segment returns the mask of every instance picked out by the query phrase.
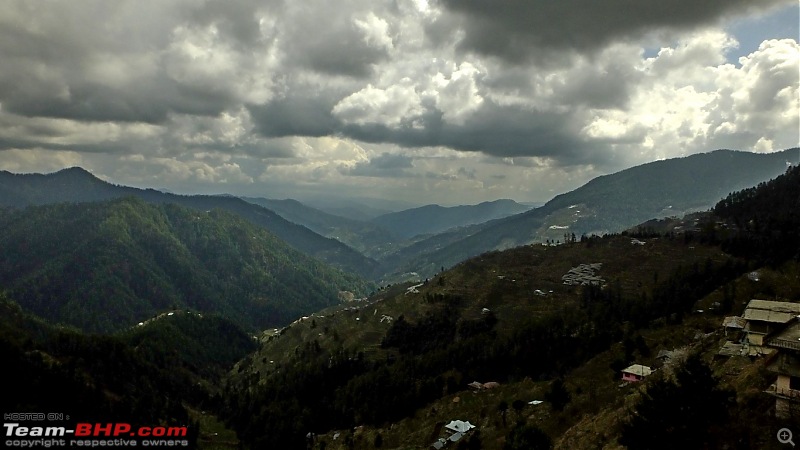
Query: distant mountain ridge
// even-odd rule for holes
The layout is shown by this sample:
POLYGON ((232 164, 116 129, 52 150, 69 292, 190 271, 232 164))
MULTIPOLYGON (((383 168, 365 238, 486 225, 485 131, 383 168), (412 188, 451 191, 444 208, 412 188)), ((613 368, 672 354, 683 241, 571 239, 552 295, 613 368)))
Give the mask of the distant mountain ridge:
POLYGON ((152 189, 141 189, 111 184, 101 180, 82 168, 75 167, 48 174, 15 174, 0 170, 0 206, 21 207, 66 202, 94 202, 129 196, 134 196, 154 204, 173 203, 200 210, 219 208, 234 213, 270 231, 296 249, 340 268, 368 278, 375 274, 379 265, 376 261, 365 256, 337 240, 323 237, 305 227, 288 221, 274 212, 232 196, 188 195, 179 195, 166 193, 152 189))
POLYGON ((241 197, 247 201, 262 206, 277 213, 291 222, 302 225, 323 236, 335 239, 342 242, 365 255, 374 258, 386 251, 385 247, 398 238, 379 225, 362 220, 353 219, 325 212, 319 209, 308 206, 294 199, 285 199, 281 200, 261 198, 241 197))
POLYGON ((457 227, 472 225, 520 213, 529 210, 530 208, 508 199, 502 199, 473 205, 464 205, 449 207, 445 207, 438 205, 429 205, 387 214, 374 218, 372 222, 379 225, 402 238, 409 238, 420 235, 439 233, 457 227))
POLYGON ((504 249, 536 242, 563 241, 565 235, 600 234, 620 231, 653 218, 682 215, 690 212, 710 209, 719 200, 732 192, 753 186, 782 174, 787 169, 787 163, 797 160, 798 148, 765 154, 730 150, 722 150, 653 162, 595 178, 579 188, 557 196, 541 207, 483 225, 474 234, 417 257, 395 270, 399 272, 415 271, 423 275, 435 273, 442 266, 449 267, 468 258, 487 251, 504 249))

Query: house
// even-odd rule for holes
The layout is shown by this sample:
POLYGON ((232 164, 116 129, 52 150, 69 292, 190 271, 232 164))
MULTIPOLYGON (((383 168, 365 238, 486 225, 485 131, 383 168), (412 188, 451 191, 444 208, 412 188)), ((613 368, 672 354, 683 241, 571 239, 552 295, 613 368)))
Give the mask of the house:
POLYGON ((739 332, 743 330, 746 324, 746 320, 742 317, 738 316, 729 316, 724 318, 722 325, 726 336, 730 333, 735 333, 739 332))
POLYGON ((480 390, 483 389, 483 384, 477 381, 474 381, 470 383, 469 382, 468 386, 476 390, 480 390))
POLYGON ((450 436, 448 440, 452 442, 456 442, 460 440, 464 435, 464 432, 456 432, 450 436))
POLYGON ((648 376, 652 373, 652 368, 638 364, 634 364, 622 370, 622 380, 630 382, 637 382, 642 380, 648 376))
POLYGON ((658 352, 656 359, 662 362, 663 363, 665 363, 672 359, 674 351, 672 351, 663 349, 658 352))
POLYGON ((462 433, 462 434, 466 433, 476 427, 468 421, 454 420, 444 426, 446 429, 451 431, 455 433, 462 433))
POLYGON ((447 442, 445 439, 441 438, 440 437, 437 441, 432 444, 432 448, 439 450, 443 448, 447 442))
POLYGON ((800 412, 800 319, 795 318, 784 330, 767 339, 765 344, 775 351, 765 362, 766 369, 776 374, 776 381, 765 391, 776 398, 775 415, 779 418, 797 417, 800 412))
POLYGON ((444 448, 448 444, 457 442, 463 438, 469 431, 477 427, 468 421, 454 420, 445 425, 445 429, 451 434, 445 438, 440 438, 430 446, 437 450, 444 448))
POLYGON ((753 299, 748 304, 742 316, 746 323, 743 329, 745 336, 744 342, 746 354, 754 356, 771 353, 775 350, 765 346, 765 339, 771 335, 783 329, 793 319, 800 314, 800 303, 781 302, 753 299))
POLYGON ((669 350, 663 349, 658 352, 654 366, 658 368, 662 367, 665 365, 669 364, 676 355, 676 350, 669 350))

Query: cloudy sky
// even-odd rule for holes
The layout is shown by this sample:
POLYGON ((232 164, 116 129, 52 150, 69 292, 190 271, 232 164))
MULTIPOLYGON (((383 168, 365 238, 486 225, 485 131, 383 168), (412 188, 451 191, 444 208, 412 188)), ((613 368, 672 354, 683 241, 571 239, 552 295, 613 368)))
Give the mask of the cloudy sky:
POLYGON ((292 0, 112 0, 0 0, 0 169, 16 172, 48 172, 79 165, 114 183, 192 193, 224 193, 300 199, 323 194, 447 204, 472 203, 499 198, 543 202, 594 177, 650 161, 724 148, 767 152, 799 145, 800 11, 796 0, 493 0, 292 0))

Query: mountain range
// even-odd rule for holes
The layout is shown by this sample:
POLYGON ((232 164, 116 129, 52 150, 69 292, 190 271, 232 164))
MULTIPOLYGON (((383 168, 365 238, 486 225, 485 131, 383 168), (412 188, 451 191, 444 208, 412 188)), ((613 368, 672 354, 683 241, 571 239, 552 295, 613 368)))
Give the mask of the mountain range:
MULTIPOLYGON (((399 273, 414 271, 424 277, 434 273, 442 266, 448 267, 468 258, 488 251, 505 249, 532 243, 564 242, 567 237, 618 232, 653 218, 683 215, 690 212, 708 209, 728 194, 771 179, 783 173, 790 162, 796 160, 799 149, 788 149, 780 152, 765 154, 726 150, 721 150, 679 158, 653 162, 596 178, 575 190, 557 196, 542 206, 523 213, 485 223, 472 229, 467 235, 443 245, 436 243, 436 236, 429 249, 398 261, 395 270, 399 273)), ((418 247, 425 247, 425 242, 419 242, 418 247)))
POLYGON ((218 209, 226 210, 270 231, 296 249, 342 269, 368 278, 374 276, 378 269, 378 263, 335 239, 325 238, 303 226, 291 222, 272 211, 231 196, 179 195, 157 191, 153 189, 141 189, 111 184, 99 179, 84 169, 75 167, 50 174, 15 174, 0 170, 0 206, 20 208, 27 206, 68 202, 85 202, 100 201, 129 196, 137 197, 154 204, 172 203, 203 211, 218 209))
POLYGON ((292 199, 279 200, 262 198, 242 197, 247 201, 261 206, 275 212, 290 222, 302 225, 323 236, 340 241, 369 257, 376 258, 395 249, 398 245, 399 239, 387 229, 368 220, 361 220, 328 213, 322 210, 314 208, 292 199))
POLYGON ((429 205, 386 214, 377 217, 371 220, 399 237, 406 239, 419 235, 436 234, 452 228, 477 224, 527 211, 528 207, 507 199, 502 199, 489 202, 483 202, 476 205, 466 205, 447 207, 436 205, 429 205))
MULTIPOLYGON (((719 327, 724 316, 739 315, 752 297, 794 301, 800 291, 800 166, 787 169, 784 161, 723 151, 607 176, 519 215, 453 229, 405 246, 407 262, 433 244, 456 253, 480 236, 494 246, 493 232, 502 244, 556 240, 561 245, 523 245, 458 261, 443 271, 432 259, 430 280, 381 287, 366 298, 344 303, 341 298, 362 297, 375 287, 353 274, 343 272, 291 247, 273 233, 228 210, 194 208, 130 196, 49 203, 38 186, 27 189, 0 183, 2 201, 13 198, 0 213, 0 358, 9 368, 13 388, 5 398, 10 411, 67 411, 80 421, 189 425, 192 445, 201 448, 326 448, 331 450, 426 447, 450 436, 443 431, 452 420, 468 421, 477 426, 449 448, 530 449, 648 448, 647 438, 669 443, 689 433, 698 448, 781 448, 772 430, 798 425, 771 417, 776 400, 763 392, 776 380, 761 361, 743 357, 720 358, 717 352, 726 339, 719 327), (702 212, 685 219, 653 220, 620 235, 610 232, 643 212, 620 205, 647 202, 654 218, 695 209, 716 189, 731 189, 702 212), (620 383, 619 372, 633 363, 662 368, 639 385, 620 383), (577 271, 602 284, 573 285, 564 277, 577 271), (730 187, 746 176, 765 178, 740 188, 730 187), (635 417, 657 426, 630 430, 635 417), (715 165, 724 176, 696 166, 715 165), (662 360, 663 351, 675 355, 672 362, 662 360)), ((84 182, 48 185, 53 197, 86 195, 97 182, 83 173, 84 182)))
POLYGON ((533 243, 561 242, 576 236, 617 232, 653 218, 676 216, 705 209, 730 192, 768 180, 783 172, 788 162, 795 160, 798 148, 768 154, 723 150, 650 163, 596 178, 575 190, 557 196, 543 205, 533 209, 509 200, 451 207, 432 205, 381 214, 366 220, 327 213, 292 199, 238 198, 232 196, 176 195, 152 190, 112 185, 79 168, 66 169, 49 175, 0 173, 0 205, 18 207, 45 203, 95 201, 134 195, 152 203, 176 203, 203 211, 218 208, 232 212, 270 231, 296 249, 342 269, 372 280, 399 280, 408 276, 424 278, 469 257, 485 252, 533 243))

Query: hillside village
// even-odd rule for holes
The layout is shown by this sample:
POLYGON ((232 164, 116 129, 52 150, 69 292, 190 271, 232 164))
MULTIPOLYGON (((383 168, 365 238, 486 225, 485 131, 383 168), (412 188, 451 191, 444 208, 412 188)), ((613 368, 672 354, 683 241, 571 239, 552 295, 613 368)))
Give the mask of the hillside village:
POLYGON ((800 410, 800 303, 753 299, 749 301, 742 315, 726 317, 722 323, 726 333, 726 341, 718 354, 724 357, 741 355, 760 359, 767 371, 775 374, 775 380, 765 391, 775 397, 775 415, 785 420, 797 415, 800 410))
MULTIPOLYGON (((401 441, 432 448, 454 448, 468 443, 471 436, 483 443, 508 433, 520 417, 561 438, 553 442, 555 448, 594 448, 586 442, 587 436, 595 435, 608 448, 618 448, 613 444, 625 415, 609 417, 610 412, 634 401, 650 378, 680 363, 688 353, 700 351, 725 382, 735 385, 760 373, 763 361, 743 353, 721 358, 715 355, 728 339, 735 339, 733 328, 722 325, 742 322, 726 318, 719 309, 725 292, 717 290, 698 300, 682 324, 667 324, 637 333, 591 359, 583 367, 564 373, 564 379, 570 399, 563 410, 556 410, 548 399, 552 381, 510 377, 497 380, 461 378, 461 383, 446 390, 446 395, 423 408, 411 417, 384 427, 363 426, 315 435, 315 449, 324 441, 327 449, 370 448, 378 438, 384 448, 402 448, 401 441), (460 435, 446 431, 443 425, 455 420, 467 421, 476 428, 460 435), (598 401, 605 405, 598 410, 598 401)), ((353 351, 373 360, 386 357, 379 341, 391 324, 385 317, 397 318, 405 314, 405 320, 419 320, 436 305, 432 300, 444 294, 472 298, 459 306, 461 318, 477 318, 490 312, 504 329, 527 315, 556 310, 577 301, 583 289, 603 286, 591 282, 565 283, 564 275, 594 277, 599 270, 606 288, 632 291, 653 281, 653 271, 667 271, 671 259, 691 248, 691 260, 704 264, 719 257, 712 248, 679 240, 637 238, 648 245, 630 244, 630 237, 607 238, 590 249, 579 243, 555 247, 531 246, 480 258, 460 265, 425 283, 393 286, 387 290, 364 311, 346 307, 323 318, 316 316, 316 326, 310 329, 308 320, 294 325, 279 340, 267 343, 260 352, 270 360, 308 357, 299 343, 316 340, 323 349, 336 342, 344 348, 357 345, 353 351), (471 274, 480 272, 493 274, 494 281, 488 285, 471 274), (590 258, 601 263, 568 264, 590 258), (339 341, 330 340, 332 330, 336 330, 339 341), (610 251, 616 252, 614 259, 602 257, 610 251), (492 293, 502 288, 502 298, 492 293)), ((746 275, 734 279, 736 298, 730 309, 741 308, 742 314, 743 328, 757 332, 757 323, 744 319, 751 316, 746 305, 756 306, 749 297, 764 288, 790 298, 796 288, 790 272, 763 270, 759 282, 746 275)), ((257 358, 237 369, 258 370, 265 373, 257 358)), ((770 399, 767 384, 758 394, 770 399)), ((763 382, 775 383, 774 377, 767 376, 763 382)), ((770 411, 763 420, 772 420, 770 411)))

